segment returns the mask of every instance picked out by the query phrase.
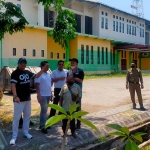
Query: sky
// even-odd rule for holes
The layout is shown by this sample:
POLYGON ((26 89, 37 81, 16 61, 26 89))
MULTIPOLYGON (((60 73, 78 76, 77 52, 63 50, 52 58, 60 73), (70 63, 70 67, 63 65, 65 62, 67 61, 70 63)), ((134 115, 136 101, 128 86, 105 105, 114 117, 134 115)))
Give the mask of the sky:
MULTIPOLYGON (((133 0, 99 0, 99 2, 101 2, 110 6, 114 7, 118 9, 120 9, 127 12, 132 14, 132 10, 131 5, 133 4, 133 0)), ((144 18, 150 20, 150 0, 143 0, 143 6, 144 14, 144 18)))

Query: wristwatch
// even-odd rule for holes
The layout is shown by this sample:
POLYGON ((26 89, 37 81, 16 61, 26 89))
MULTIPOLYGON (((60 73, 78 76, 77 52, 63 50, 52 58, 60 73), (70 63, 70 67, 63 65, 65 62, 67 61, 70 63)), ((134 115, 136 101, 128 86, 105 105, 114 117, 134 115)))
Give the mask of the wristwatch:
POLYGON ((14 99, 19 96, 16 95, 13 95, 13 99, 14 99))

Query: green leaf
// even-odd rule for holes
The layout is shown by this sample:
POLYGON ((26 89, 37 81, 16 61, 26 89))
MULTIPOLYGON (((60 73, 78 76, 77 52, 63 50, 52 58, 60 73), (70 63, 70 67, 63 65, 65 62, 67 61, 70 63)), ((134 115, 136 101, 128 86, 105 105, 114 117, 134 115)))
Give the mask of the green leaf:
POLYGON ((136 142, 135 144, 132 140, 128 140, 126 144, 125 150, 140 150, 136 144, 136 142))
POLYGON ((67 113, 65 109, 58 105, 54 104, 47 104, 47 106, 59 111, 60 112, 66 115, 67 115, 67 113))
POLYGON ((79 104, 73 104, 75 105, 71 105, 69 109, 70 114, 71 114, 76 111, 76 110, 79 106, 79 104))
POLYGON ((134 139, 138 140, 140 142, 144 141, 143 140, 141 136, 146 134, 147 133, 138 132, 136 133, 133 135, 132 135, 134 139))
POLYGON ((109 125, 105 125, 111 128, 115 129, 122 132, 122 126, 121 126, 117 124, 107 124, 109 125))
POLYGON ((75 118, 77 118, 88 114, 88 112, 83 111, 79 111, 72 114, 72 119, 75 118))
POLYGON ((124 142, 127 138, 128 137, 124 137, 119 140, 122 142, 124 142))
POLYGON ((61 115, 57 115, 52 117, 47 120, 45 125, 46 127, 46 128, 53 125, 62 120, 66 118, 67 118, 67 116, 63 114, 61 115))
POLYGON ((98 131, 97 127, 87 120, 80 118, 76 118, 79 120, 83 123, 95 130, 98 131))
POLYGON ((119 131, 120 132, 116 131, 118 132, 114 132, 110 134, 112 135, 115 136, 113 135, 122 136, 127 136, 125 134, 119 131))
POLYGON ((122 133, 123 132, 127 135, 129 136, 130 132, 128 128, 126 127, 122 127, 121 131, 122 129, 122 133))

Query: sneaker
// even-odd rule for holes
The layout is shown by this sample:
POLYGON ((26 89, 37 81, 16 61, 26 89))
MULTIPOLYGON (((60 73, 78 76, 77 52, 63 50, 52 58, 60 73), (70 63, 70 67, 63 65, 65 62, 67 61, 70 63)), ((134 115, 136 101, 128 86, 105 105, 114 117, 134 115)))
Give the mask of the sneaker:
POLYGON ((12 138, 10 141, 10 145, 15 145, 15 142, 16 140, 12 138))
POLYGON ((72 133, 72 135, 75 139, 77 137, 75 133, 72 133))
POLYGON ((41 128, 41 132, 44 134, 47 134, 47 132, 48 134, 47 129, 43 128, 42 130, 41 128))
POLYGON ((142 111, 146 111, 146 108, 142 107, 140 107, 141 112, 142 111))
POLYGON ((32 139, 33 137, 33 136, 29 134, 25 134, 27 135, 23 135, 28 139, 32 139))

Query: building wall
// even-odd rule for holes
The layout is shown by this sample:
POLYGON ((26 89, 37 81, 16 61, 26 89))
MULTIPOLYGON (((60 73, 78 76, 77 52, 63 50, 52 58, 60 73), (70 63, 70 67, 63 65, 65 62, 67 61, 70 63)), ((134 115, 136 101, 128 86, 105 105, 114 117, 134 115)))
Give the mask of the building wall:
POLYGON ((35 66, 39 65, 42 60, 46 60, 47 58, 47 31, 38 29, 30 28, 26 28, 23 32, 19 32, 12 35, 8 34, 9 33, 5 34, 4 38, 2 41, 2 66, 16 66, 18 58, 23 57, 27 58, 29 67, 30 66, 35 66), (16 56, 13 56, 13 48, 16 48, 16 56), (26 49, 26 56, 23 56, 23 49, 26 49), (44 50, 44 57, 41 56, 41 50, 44 50), (37 51, 35 56, 33 56, 33 50, 37 51))

